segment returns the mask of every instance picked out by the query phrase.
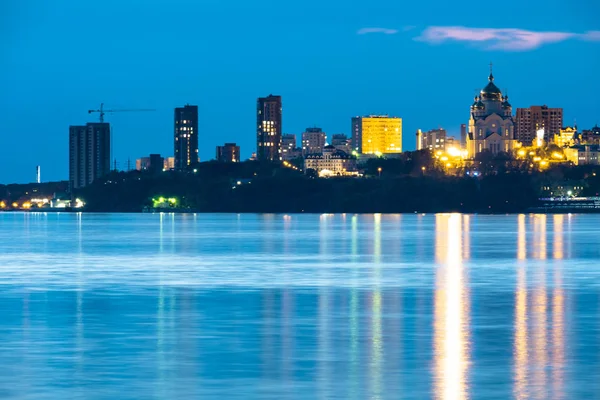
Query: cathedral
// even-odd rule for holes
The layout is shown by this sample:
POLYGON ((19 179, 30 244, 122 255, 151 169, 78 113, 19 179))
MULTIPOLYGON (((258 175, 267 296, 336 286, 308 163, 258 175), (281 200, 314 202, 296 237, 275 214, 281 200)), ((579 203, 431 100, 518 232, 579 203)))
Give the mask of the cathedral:
POLYGON ((476 98, 471 107, 469 126, 466 143, 467 143, 468 158, 474 158, 477 154, 487 150, 494 154, 502 152, 512 153, 516 145, 514 125, 512 114, 512 107, 508 101, 508 96, 503 96, 499 88, 495 85, 492 71, 490 71, 489 82, 476 98))

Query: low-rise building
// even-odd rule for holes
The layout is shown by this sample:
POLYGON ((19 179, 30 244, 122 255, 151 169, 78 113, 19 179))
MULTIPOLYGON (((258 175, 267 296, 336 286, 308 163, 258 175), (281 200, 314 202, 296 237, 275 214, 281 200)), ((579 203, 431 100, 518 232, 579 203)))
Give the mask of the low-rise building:
POLYGON ((575 165, 599 165, 600 145, 577 145, 569 148, 564 149, 565 157, 575 165))
POLYGON ((136 160, 136 170, 141 171, 148 171, 157 172, 163 170, 164 166, 165 160, 160 154, 150 154, 149 157, 143 157, 136 160))
POLYGON ((169 171, 169 170, 173 170, 175 167, 175 158, 173 157, 165 157, 164 160, 163 169, 169 171))
POLYGON ((600 127, 597 125, 591 129, 587 130, 583 130, 580 134, 575 135, 577 144, 600 145, 600 127))
POLYGON ((446 129, 435 129, 424 132, 421 129, 417 130, 417 150, 430 149, 428 150, 435 151, 439 150, 444 151, 446 146, 446 129))
POLYGON ((304 162, 304 169, 305 173, 309 170, 315 170, 321 177, 338 176, 349 176, 358 175, 357 166, 357 158, 332 146, 332 144, 324 147, 322 154, 310 154, 305 157, 304 162))

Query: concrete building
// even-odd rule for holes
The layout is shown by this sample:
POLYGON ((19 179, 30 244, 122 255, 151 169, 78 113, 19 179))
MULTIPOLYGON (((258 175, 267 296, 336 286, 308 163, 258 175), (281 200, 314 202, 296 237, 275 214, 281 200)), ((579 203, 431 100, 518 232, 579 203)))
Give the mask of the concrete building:
POLYGON ((310 154, 321 154, 326 144, 326 135, 321 128, 316 127, 312 128, 307 128, 302 134, 302 155, 306 156, 310 154))
POLYGON ((159 154, 150 154, 149 157, 143 157, 136 160, 136 170, 141 171, 145 171, 158 172, 163 170, 164 166, 165 159, 159 154))
POLYGON ((175 158, 173 157, 165 157, 164 160, 164 165, 163 169, 169 171, 167 170, 171 170, 175 169, 175 158))
POLYGON ((332 136, 331 145, 332 145, 338 150, 344 151, 345 153, 350 154, 352 153, 352 147, 351 140, 344 134, 335 134, 332 136))
POLYGON ((377 155, 402 153, 402 119, 395 117, 371 115, 369 116, 352 118, 352 143, 354 150, 361 154, 372 154, 377 155))
POLYGON ((174 119, 174 147, 175 169, 181 170, 199 162, 198 149, 198 106, 191 105, 187 105, 183 107, 175 108, 174 119))
POLYGON ((536 133, 540 130, 544 129, 544 141, 546 145, 553 142, 555 135, 559 134, 563 126, 563 108, 550 108, 545 105, 543 106, 534 106, 527 108, 518 108, 517 111, 515 124, 516 126, 516 139, 525 146, 531 146, 536 138, 536 133))
POLYGON ((424 132, 419 129, 417 132, 417 150, 430 149, 428 150, 435 151, 440 150, 445 152, 446 146, 446 136, 447 134, 445 129, 439 128, 440 129, 435 129, 424 132))
POLYGON ((516 145, 512 107, 508 101, 508 96, 503 96, 501 90, 495 85, 492 71, 488 78, 489 83, 485 88, 481 90, 480 95, 476 96, 474 102, 470 108, 470 115, 469 128, 467 134, 467 150, 469 158, 473 158, 483 151, 489 151, 495 155, 501 152, 512 153, 516 145))
POLYGON ((235 144, 237 143, 226 143, 222 146, 216 146, 216 160, 220 162, 240 162, 240 147, 235 144))
POLYGON ((560 147, 570 147, 575 145, 575 140, 577 133, 576 127, 565 127, 560 130, 559 134, 554 135, 554 144, 560 147))
POLYGON ((290 161, 294 159, 302 156, 302 151, 297 145, 297 138, 295 134, 283 134, 282 137, 281 147, 282 161, 290 161))
POLYGON ((357 161, 355 157, 337 149, 332 144, 324 147, 322 154, 311 154, 306 156, 304 160, 304 169, 305 173, 311 169, 317 171, 320 177, 339 176, 346 176, 359 175, 356 166, 357 161))
POLYGON ((282 159, 281 154, 282 124, 282 100, 281 96, 270 95, 263 98, 258 98, 257 103, 257 156, 258 160, 280 161, 282 159))
POLYGON ((110 173, 111 146, 110 123, 89 123, 84 126, 69 126, 69 190, 81 188, 91 184, 94 180, 110 173))
POLYGON ((572 147, 564 149, 564 153, 568 161, 572 161, 574 165, 599 165, 600 147, 599 145, 577 145, 572 147))

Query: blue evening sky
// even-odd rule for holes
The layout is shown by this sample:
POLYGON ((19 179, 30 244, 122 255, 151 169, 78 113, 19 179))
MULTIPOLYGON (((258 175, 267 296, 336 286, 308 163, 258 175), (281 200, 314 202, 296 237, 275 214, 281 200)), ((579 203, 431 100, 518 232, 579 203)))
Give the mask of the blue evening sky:
POLYGON ((156 112, 107 115, 114 129, 114 154, 120 166, 150 153, 173 154, 173 108, 188 103, 200 106, 200 159, 213 159, 216 145, 226 142, 240 143, 244 159, 255 150, 255 98, 273 93, 283 95, 283 132, 300 134, 306 127, 318 125, 328 133, 350 133, 350 117, 369 113, 398 115, 404 119, 404 148, 409 150, 415 147, 414 131, 444 126, 452 134, 458 134, 460 124, 467 122, 474 92, 485 85, 491 60, 499 88, 508 88, 513 107, 541 104, 565 108, 565 125, 576 119, 580 128, 589 128, 600 120, 599 74, 600 50, 600 5, 595 0, 506 0, 502 2, 427 0, 416 1, 386 0, 194 0, 101 0, 6 0, 0 1, 0 183, 32 181, 39 163, 44 181, 68 178, 68 125, 97 120, 86 112, 104 102, 108 108, 155 108, 156 112))

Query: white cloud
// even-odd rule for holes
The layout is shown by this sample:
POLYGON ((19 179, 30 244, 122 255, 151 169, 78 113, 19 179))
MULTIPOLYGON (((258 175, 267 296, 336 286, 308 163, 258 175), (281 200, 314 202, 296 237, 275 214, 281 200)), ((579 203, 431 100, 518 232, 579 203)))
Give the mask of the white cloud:
POLYGON ((380 28, 361 28, 356 34, 361 35, 373 33, 381 33, 389 35, 398 33, 398 30, 394 29, 380 28))
POLYGON ((437 26, 425 29, 419 37, 414 39, 417 40, 435 44, 450 41, 467 42, 474 43, 481 46, 486 49, 493 50, 523 51, 536 49, 545 44, 560 42, 569 39, 578 37, 582 38, 587 34, 582 35, 568 32, 539 32, 520 29, 507 28, 503 29, 485 28, 473 28, 458 26, 445 27, 437 26))
POLYGON ((600 41, 600 31, 589 31, 584 34, 583 34, 581 38, 584 40, 589 41, 600 41))

